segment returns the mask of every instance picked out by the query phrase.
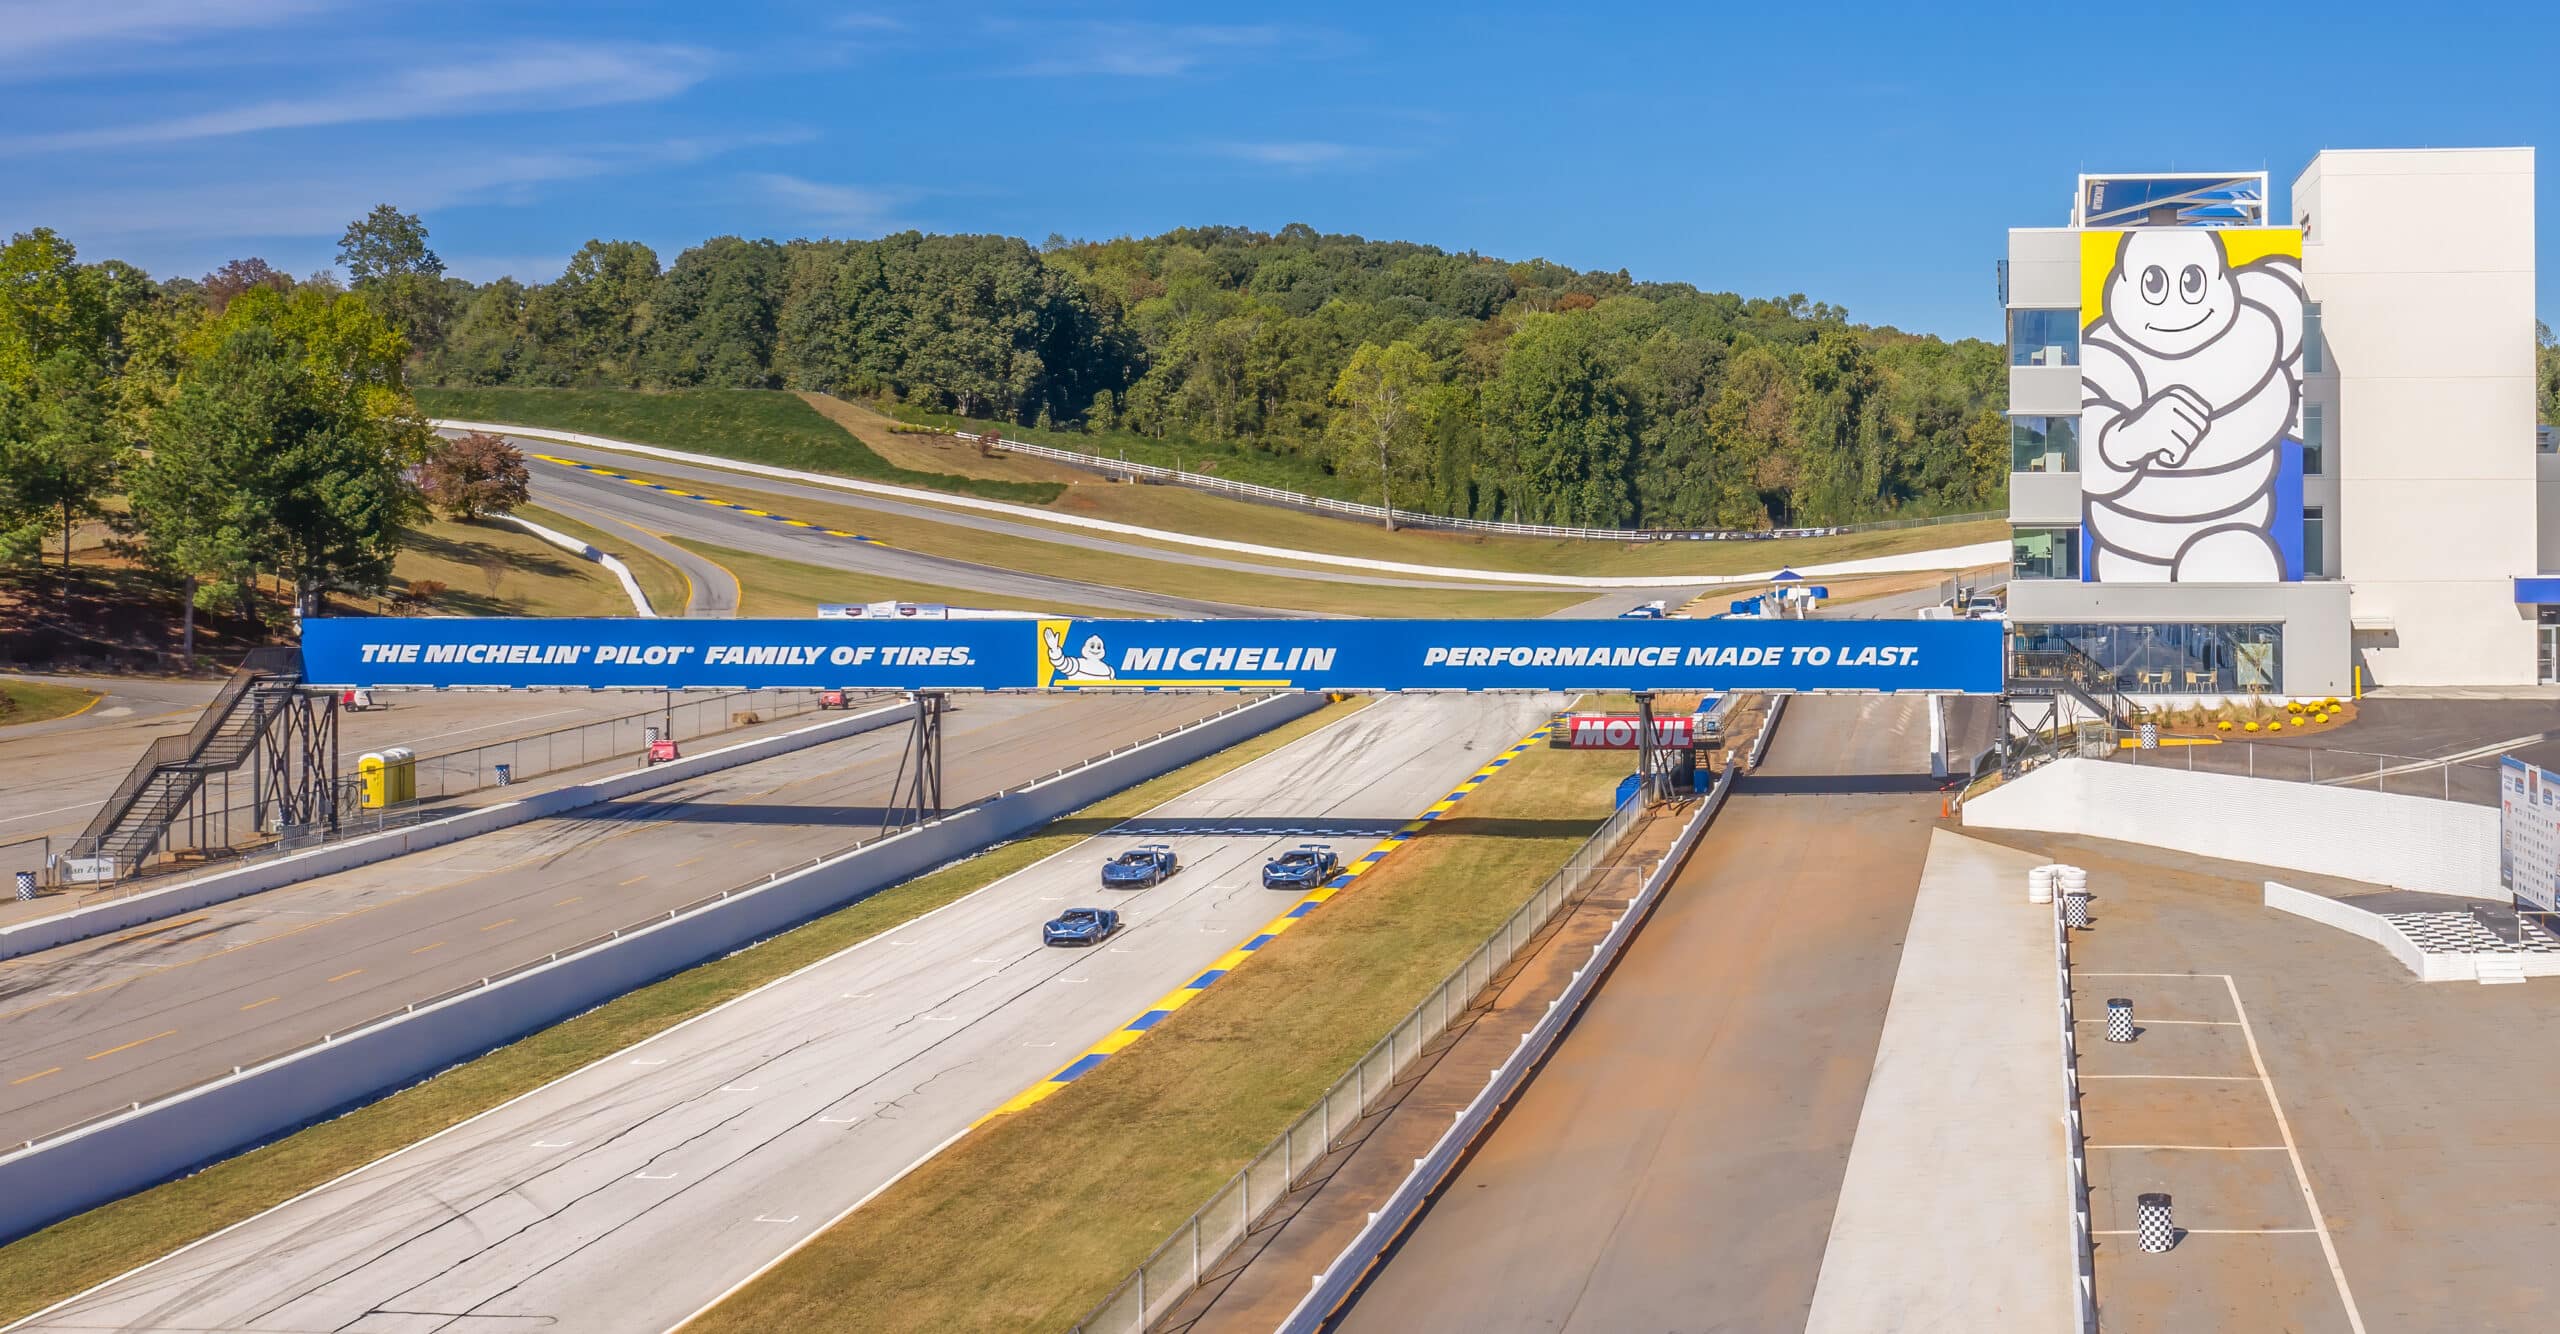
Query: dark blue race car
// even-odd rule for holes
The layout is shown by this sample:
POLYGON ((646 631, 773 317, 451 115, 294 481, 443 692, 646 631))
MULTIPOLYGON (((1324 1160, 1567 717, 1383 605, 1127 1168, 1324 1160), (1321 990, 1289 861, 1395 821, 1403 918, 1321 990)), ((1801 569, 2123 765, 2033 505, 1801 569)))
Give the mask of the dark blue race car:
POLYGON ((1098 944, 1120 928, 1120 915, 1114 910, 1090 908, 1072 908, 1046 923, 1043 928, 1043 943, 1050 946, 1098 944))
POLYGON ((1100 883, 1106 888, 1146 888, 1161 883, 1178 869, 1177 855, 1167 844, 1148 844, 1122 853, 1103 864, 1100 883))
POLYGON ((1291 850, 1266 863, 1262 870, 1262 884, 1266 889, 1275 888, 1311 889, 1323 884, 1340 871, 1341 862, 1328 845, 1308 844, 1291 850))

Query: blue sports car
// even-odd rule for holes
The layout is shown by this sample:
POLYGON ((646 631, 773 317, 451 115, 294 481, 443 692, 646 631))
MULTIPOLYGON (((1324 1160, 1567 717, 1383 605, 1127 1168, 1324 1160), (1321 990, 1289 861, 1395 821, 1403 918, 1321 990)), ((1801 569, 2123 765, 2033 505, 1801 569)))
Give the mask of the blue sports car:
POLYGON ((1098 944, 1120 928, 1120 915, 1114 910, 1091 908, 1071 908, 1043 925, 1043 941, 1046 946, 1098 944))
POLYGON ((1274 888, 1311 889, 1321 885, 1338 873, 1341 866, 1340 859, 1328 845, 1309 844, 1299 846, 1266 863, 1261 872, 1262 886, 1267 889, 1274 888))
POLYGON ((1104 863, 1101 872, 1101 885, 1106 888, 1147 888, 1160 883, 1178 870, 1178 858, 1168 844, 1147 844, 1125 852, 1104 863))

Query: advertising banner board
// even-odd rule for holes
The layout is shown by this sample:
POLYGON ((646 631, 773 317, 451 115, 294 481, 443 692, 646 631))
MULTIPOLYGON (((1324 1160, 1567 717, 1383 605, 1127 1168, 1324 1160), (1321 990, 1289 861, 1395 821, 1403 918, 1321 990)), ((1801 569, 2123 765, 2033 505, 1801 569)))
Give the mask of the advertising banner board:
POLYGON ((2500 879, 2512 893, 2519 907, 2542 912, 2560 911, 2560 775, 2508 756, 2500 762, 2500 879))
MULTIPOLYGON (((1550 748, 1585 750, 1639 750, 1640 719, 1634 715, 1567 715, 1563 727, 1550 732, 1550 748)), ((1657 716, 1654 721, 1655 745, 1660 748, 1689 748, 1694 744, 1693 719, 1686 715, 1657 716)))
POLYGON ((964 691, 1217 689, 1373 692, 1428 691, 1807 691, 1997 693, 2002 685, 2002 627, 1996 622, 1892 620, 1786 621, 1685 620, 878 620, 867 617, 799 620, 312 618, 303 623, 304 680, 325 687, 853 689, 964 691))

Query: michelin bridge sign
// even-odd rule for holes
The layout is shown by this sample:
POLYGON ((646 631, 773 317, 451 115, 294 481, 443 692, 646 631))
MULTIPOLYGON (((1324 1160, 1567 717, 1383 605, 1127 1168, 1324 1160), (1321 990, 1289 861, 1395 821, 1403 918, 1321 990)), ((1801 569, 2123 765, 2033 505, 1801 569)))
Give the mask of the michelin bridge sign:
POLYGON ((1218 689, 1369 692, 1436 691, 1821 691, 1997 694, 2002 684, 2001 625, 1980 621, 1806 620, 796 620, 313 618, 303 624, 304 675, 312 685, 336 688, 782 688, 959 691, 1218 689))

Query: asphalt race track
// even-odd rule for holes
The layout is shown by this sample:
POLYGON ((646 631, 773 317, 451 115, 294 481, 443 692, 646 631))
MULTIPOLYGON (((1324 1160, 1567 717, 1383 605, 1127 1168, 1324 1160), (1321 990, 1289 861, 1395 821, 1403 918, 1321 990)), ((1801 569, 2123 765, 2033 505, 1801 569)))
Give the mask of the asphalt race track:
MULTIPOLYGON (((534 503, 554 507, 592 524, 598 514, 645 530, 829 568, 1029 599, 1054 598, 1058 603, 1134 615, 1195 619, 1272 615, 1252 608, 1127 589, 830 537, 821 532, 752 519, 731 511, 530 458, 534 503)), ((788 489, 789 483, 520 438, 515 441, 524 450, 594 461, 607 467, 699 481, 709 492, 788 489)), ((854 493, 828 491, 824 496, 830 503, 855 504, 867 499, 854 493)), ((1186 556, 1150 550, 1149 558, 1197 564, 1186 556)), ((957 520, 957 515, 925 508, 937 520, 957 520)), ((1070 536, 1044 533, 1049 539, 1073 546, 1070 536)))
POLYGON ((1750 1331, 1803 1329, 1892 988, 1938 798, 1930 779, 1923 700, 1810 695, 1790 701, 1764 768, 1738 783, 1719 820, 1563 1043, 1390 1257, 1341 1322, 1348 1331, 1750 1331))
MULTIPOLYGON (((877 829, 909 729, 899 725, 410 856, 222 904, 174 919, 0 963, 0 1143, 23 1140, 135 1101, 150 1099, 692 901, 843 848, 877 829)), ((945 799, 954 806, 1233 705, 1232 695, 1194 694, 1059 699, 1028 696, 963 697, 945 724, 945 799)))
POLYGON ((1146 815, 1147 840, 1173 843, 1185 867, 1165 885, 1139 892, 1098 890, 1099 862, 1134 838, 1096 839, 93 1292, 22 1326, 41 1330, 656 1331, 669 1328, 890 1181, 990 1110, 1242 942, 1297 896, 1259 888, 1258 865, 1306 833, 1157 833, 1195 821, 1205 832, 1286 811, 1293 829, 1341 829, 1334 841, 1349 855, 1428 805, 1560 705, 1553 697, 1412 697, 1385 700, 1146 815), (1044 949, 1037 927, 1065 906, 1117 905, 1129 926, 1100 949, 1044 949))

